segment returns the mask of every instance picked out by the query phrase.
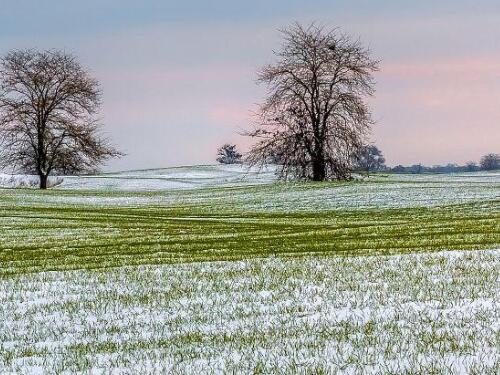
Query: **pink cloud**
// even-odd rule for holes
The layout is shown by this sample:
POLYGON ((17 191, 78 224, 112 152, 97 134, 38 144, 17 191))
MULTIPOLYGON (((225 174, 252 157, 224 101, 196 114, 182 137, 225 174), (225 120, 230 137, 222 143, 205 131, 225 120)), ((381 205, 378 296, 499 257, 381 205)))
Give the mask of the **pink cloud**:
POLYGON ((500 140, 500 88, 498 84, 500 77, 500 58, 490 57, 486 58, 455 60, 442 60, 420 63, 419 62, 384 64, 378 77, 378 91, 373 106, 378 122, 374 129, 374 138, 383 148, 390 163, 412 163, 421 162, 430 164, 452 162, 464 162, 478 159, 482 153, 498 151, 498 140, 500 140))
POLYGON ((397 77, 420 76, 459 76, 464 80, 472 80, 483 77, 486 75, 491 76, 500 77, 500 56, 498 57, 491 57, 474 59, 452 60, 441 60, 426 62, 405 62, 382 64, 381 76, 397 77))

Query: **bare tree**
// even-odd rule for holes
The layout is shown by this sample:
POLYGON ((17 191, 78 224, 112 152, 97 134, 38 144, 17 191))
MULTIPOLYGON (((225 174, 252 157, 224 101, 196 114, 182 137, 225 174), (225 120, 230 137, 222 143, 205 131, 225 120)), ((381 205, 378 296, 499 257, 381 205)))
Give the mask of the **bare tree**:
POLYGON ((485 155, 481 158, 480 163, 481 169, 484 170, 496 170, 500 168, 500 154, 491 153, 486 155, 485 155))
POLYGON ((217 161, 222 164, 237 164, 241 163, 242 155, 237 150, 235 145, 227 144, 225 144, 219 148, 218 151, 217 161))
POLYGON ((279 60, 274 64, 266 66, 259 72, 258 82, 267 84, 269 88, 268 97, 260 107, 257 124, 254 130, 246 134, 258 140, 251 150, 248 158, 251 163, 264 163, 270 156, 279 155, 281 168, 280 175, 285 179, 289 176, 320 181, 327 179, 349 179, 352 165, 352 156, 365 142, 365 138, 373 122, 369 108, 364 99, 374 93, 374 82, 372 74, 378 70, 378 62, 370 58, 370 51, 355 40, 335 29, 329 30, 314 24, 304 27, 299 24, 295 24, 281 31, 284 41, 282 48, 275 54, 279 60))
POLYGON ((47 178, 52 173, 77 173, 91 171, 108 158, 121 155, 107 141, 99 135, 99 127, 96 117, 100 104, 100 92, 98 82, 85 71, 72 55, 59 51, 14 50, 0 60, 0 141, 2 147, 0 151, 0 166, 38 174, 41 189, 47 188, 47 178))

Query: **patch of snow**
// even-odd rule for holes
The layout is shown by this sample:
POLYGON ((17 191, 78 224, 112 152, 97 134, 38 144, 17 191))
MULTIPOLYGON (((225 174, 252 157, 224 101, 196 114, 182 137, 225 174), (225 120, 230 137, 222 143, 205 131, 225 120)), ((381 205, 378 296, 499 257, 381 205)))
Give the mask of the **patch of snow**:
MULTIPOLYGON (((39 184, 39 177, 32 175, 6 174, 0 173, 0 188, 38 188, 39 184)), ((56 176, 54 177, 49 177, 47 184, 48 187, 55 187, 62 184, 64 179, 61 177, 56 176)))

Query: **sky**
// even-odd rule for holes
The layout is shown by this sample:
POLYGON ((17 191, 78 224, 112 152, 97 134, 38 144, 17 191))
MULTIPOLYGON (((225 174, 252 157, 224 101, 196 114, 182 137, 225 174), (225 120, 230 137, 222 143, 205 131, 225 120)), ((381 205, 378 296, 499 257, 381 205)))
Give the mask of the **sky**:
POLYGON ((476 161, 485 153, 500 152, 500 0, 455 1, 351 0, 308 1, 286 0, 219 1, 121 0, 0 0, 0 54, 19 48, 61 49, 76 55, 82 64, 100 81, 103 94, 101 113, 103 131, 126 156, 108 163, 105 170, 143 169, 182 165, 214 163, 217 147, 224 143, 234 143, 245 152, 252 142, 241 134, 252 126, 252 115, 266 94, 265 88, 256 84, 256 72, 262 66, 275 61, 273 53, 280 45, 279 29, 296 21, 306 24, 314 21, 328 27, 339 27, 371 48, 374 58, 381 60, 380 71, 375 75, 377 92, 370 102, 376 121, 369 139, 382 150, 389 165, 422 163, 428 165, 476 161))

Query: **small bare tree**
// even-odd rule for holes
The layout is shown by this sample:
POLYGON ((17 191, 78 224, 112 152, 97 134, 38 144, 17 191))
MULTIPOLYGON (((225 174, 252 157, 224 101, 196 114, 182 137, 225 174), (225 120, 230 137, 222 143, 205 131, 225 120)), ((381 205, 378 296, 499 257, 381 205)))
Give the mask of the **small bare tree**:
POLYGON ((495 153, 491 153, 483 156, 480 161, 480 165, 482 170, 496 170, 500 168, 500 155, 495 153))
POLYGON ((98 82, 85 71, 72 55, 59 51, 16 50, 7 54, 0 62, 0 166, 29 173, 35 173, 39 176, 41 189, 47 188, 48 176, 52 173, 78 173, 95 170, 96 166, 109 158, 122 155, 99 135, 99 128, 96 117, 100 104, 100 92, 98 82))
POLYGON ((279 62, 264 67, 259 73, 258 81, 268 85, 269 91, 267 99, 260 107, 256 128, 246 135, 256 138, 257 142, 251 150, 248 158, 251 164, 263 163, 274 155, 278 155, 281 167, 280 176, 285 179, 289 176, 320 181, 327 179, 349 179, 354 154, 365 142, 365 138, 372 124, 370 111, 364 99, 374 93, 374 81, 372 75, 378 68, 378 62, 370 58, 370 51, 355 40, 335 29, 329 30, 314 24, 304 27, 298 24, 282 30, 284 42, 280 51, 276 53, 279 62))
POLYGON ((219 148, 217 153, 217 157, 216 159, 219 163, 224 164, 237 164, 241 163, 242 155, 237 150, 235 145, 227 144, 225 144, 219 148))

